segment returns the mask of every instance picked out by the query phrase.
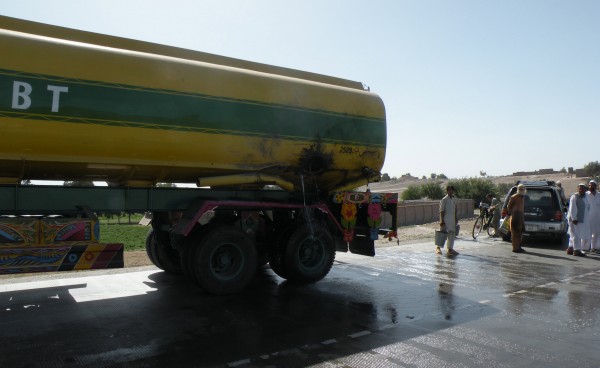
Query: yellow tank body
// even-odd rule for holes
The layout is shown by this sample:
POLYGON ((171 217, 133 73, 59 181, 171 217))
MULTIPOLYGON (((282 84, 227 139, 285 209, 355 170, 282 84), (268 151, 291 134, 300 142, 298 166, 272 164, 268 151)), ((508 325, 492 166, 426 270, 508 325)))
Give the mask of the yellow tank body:
POLYGON ((92 180, 124 185, 151 185, 157 182, 190 182, 217 187, 246 187, 275 183, 289 190, 301 190, 301 176, 311 185, 327 190, 355 187, 378 178, 385 157, 386 127, 384 104, 378 96, 367 91, 357 82, 160 45, 57 27, 0 16, 0 178, 0 183, 15 182, 26 179, 43 180, 92 180))

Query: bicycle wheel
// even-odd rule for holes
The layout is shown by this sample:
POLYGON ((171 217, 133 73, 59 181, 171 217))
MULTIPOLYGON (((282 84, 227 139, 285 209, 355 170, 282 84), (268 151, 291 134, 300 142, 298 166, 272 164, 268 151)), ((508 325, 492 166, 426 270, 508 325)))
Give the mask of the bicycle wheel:
POLYGON ((492 223, 492 217, 490 217, 488 221, 487 228, 487 232, 490 237, 492 237, 496 235, 496 232, 492 223))
POLYGON ((483 227, 483 219, 482 217, 478 217, 475 222, 474 227, 473 225, 472 235, 475 240, 480 233, 483 227))

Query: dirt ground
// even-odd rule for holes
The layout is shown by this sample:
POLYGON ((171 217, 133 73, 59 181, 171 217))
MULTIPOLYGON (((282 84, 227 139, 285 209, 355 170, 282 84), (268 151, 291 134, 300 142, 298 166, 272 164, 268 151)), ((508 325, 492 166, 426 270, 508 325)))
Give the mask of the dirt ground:
POLYGON ((136 267, 141 266, 152 265, 152 263, 148 257, 145 251, 129 251, 124 253, 124 268, 136 267))
MULTIPOLYGON (((409 244, 429 239, 433 242, 435 231, 439 229, 439 222, 434 222, 432 223, 402 227, 398 228, 398 236, 399 244, 409 244)), ((475 221, 477 217, 473 217, 459 220, 460 229, 459 236, 471 236, 471 232, 475 221)), ((386 243, 390 243, 387 239, 381 239, 377 241, 376 246, 386 246, 386 243)), ((395 241, 391 243, 396 244, 395 241)))

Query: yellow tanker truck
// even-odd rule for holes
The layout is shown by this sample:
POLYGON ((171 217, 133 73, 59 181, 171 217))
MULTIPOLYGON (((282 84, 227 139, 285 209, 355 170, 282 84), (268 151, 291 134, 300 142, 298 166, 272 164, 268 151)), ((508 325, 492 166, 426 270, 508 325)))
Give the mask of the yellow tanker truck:
POLYGON ((156 266, 170 273, 183 273, 210 292, 220 294, 238 291, 248 283, 257 267, 268 262, 277 275, 297 283, 315 282, 324 277, 332 266, 336 249, 372 255, 384 211, 391 214, 394 232, 397 194, 356 193, 348 190, 379 179, 385 155, 386 137, 385 109, 382 100, 357 82, 177 48, 42 24, 0 16, 0 217, 0 271, 21 272, 120 266, 122 259, 108 263, 106 253, 116 254, 114 246, 100 244, 94 211, 151 211, 154 219, 147 240, 148 255, 156 266), (108 187, 21 186, 24 180, 64 180, 108 182, 108 187), (197 184, 197 189, 155 187, 160 182, 197 184), (82 244, 78 253, 67 247, 75 237, 82 244), (22 217, 30 214, 61 215, 60 220, 55 217, 22 217), (86 213, 83 225, 72 218, 86 213))

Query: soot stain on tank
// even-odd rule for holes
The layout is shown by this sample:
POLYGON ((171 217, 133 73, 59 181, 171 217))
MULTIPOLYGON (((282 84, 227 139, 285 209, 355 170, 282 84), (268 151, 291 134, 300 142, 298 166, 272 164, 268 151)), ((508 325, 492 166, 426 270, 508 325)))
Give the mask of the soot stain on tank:
POLYGON ((306 173, 314 175, 319 174, 325 171, 331 167, 333 162, 333 155, 330 153, 324 153, 320 141, 308 147, 303 149, 300 155, 300 161, 299 163, 302 170, 306 173))

